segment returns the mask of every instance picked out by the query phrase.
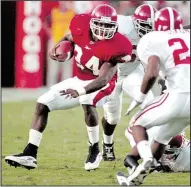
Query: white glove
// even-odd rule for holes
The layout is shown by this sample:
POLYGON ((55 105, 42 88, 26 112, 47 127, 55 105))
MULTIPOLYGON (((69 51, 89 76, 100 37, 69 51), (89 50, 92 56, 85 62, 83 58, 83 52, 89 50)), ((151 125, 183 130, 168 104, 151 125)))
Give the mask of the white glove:
POLYGON ((143 103, 144 100, 146 96, 146 94, 143 94, 141 91, 137 96, 131 103, 129 107, 126 111, 125 115, 129 115, 132 110, 133 110, 138 106, 143 103))
POLYGON ((125 116, 130 114, 131 111, 141 104, 142 103, 140 103, 135 100, 133 100, 130 105, 128 109, 126 111, 125 116))

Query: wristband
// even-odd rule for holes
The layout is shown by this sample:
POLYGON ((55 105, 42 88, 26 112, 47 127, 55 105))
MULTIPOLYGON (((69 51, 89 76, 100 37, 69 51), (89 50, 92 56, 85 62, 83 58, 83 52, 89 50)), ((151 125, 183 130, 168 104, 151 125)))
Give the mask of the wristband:
POLYGON ((143 94, 141 91, 135 98, 135 100, 141 103, 143 102, 147 94, 143 94))
POLYGON ((84 87, 81 87, 75 90, 78 92, 79 96, 87 94, 86 93, 86 91, 84 87))

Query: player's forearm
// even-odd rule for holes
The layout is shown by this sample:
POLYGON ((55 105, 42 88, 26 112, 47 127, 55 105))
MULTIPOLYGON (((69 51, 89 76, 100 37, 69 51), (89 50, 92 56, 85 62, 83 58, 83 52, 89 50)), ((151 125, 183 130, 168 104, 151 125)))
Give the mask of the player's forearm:
POLYGON ((107 84, 112 78, 115 74, 117 70, 117 66, 113 66, 112 64, 108 63, 104 63, 101 68, 100 70, 99 77, 98 77, 89 84, 84 88, 86 90, 86 94, 88 94, 96 91, 106 86, 107 84))
POLYGON ((91 82, 91 83, 84 87, 85 91, 86 89, 86 94, 88 94, 96 91, 106 86, 109 81, 110 80, 105 79, 107 78, 101 77, 99 77, 97 78, 91 82))
POLYGON ((145 76, 142 83, 141 87, 141 91, 143 94, 147 94, 148 92, 153 86, 157 78, 157 76, 152 76, 154 77, 149 76, 145 76))
POLYGON ((158 57, 156 56, 153 56, 149 57, 148 61, 148 65, 147 65, 145 74, 143 80, 141 87, 141 91, 143 94, 147 94, 148 92, 153 86, 159 74, 159 63, 160 61, 158 57))

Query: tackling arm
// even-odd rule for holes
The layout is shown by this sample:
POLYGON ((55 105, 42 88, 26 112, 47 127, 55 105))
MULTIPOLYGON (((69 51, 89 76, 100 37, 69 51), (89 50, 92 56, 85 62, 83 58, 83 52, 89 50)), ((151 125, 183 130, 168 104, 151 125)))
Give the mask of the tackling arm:
POLYGON ((148 92, 152 87, 155 82, 157 77, 158 77, 159 73, 159 65, 160 61, 159 57, 155 56, 150 56, 148 60, 148 65, 147 65, 145 73, 141 87, 141 91, 143 94, 147 94, 148 92))
POLYGON ((102 88, 107 85, 107 84, 112 77, 113 77, 117 70, 117 66, 112 64, 108 62, 105 62, 102 66, 100 70, 99 77, 98 77, 86 86, 76 90, 70 89, 60 91, 60 95, 67 95, 67 94, 73 97, 74 98, 78 97, 82 95, 88 94, 96 91, 102 88))
POLYGON ((140 93, 136 96, 135 100, 133 100, 126 112, 125 115, 129 115, 131 111, 143 102, 146 96, 146 95, 150 89, 151 89, 155 82, 159 74, 159 64, 160 60, 159 57, 155 56, 150 56, 148 60, 148 64, 146 68, 145 74, 142 82, 141 89, 140 93))
POLYGON ((131 111, 142 103, 143 103, 144 99, 145 99, 148 92, 152 87, 156 80, 159 74, 159 69, 160 57, 159 59, 160 54, 156 51, 153 50, 153 48, 158 50, 158 46, 156 46, 156 42, 154 42, 150 39, 153 38, 154 38, 158 35, 155 36, 156 33, 155 32, 151 32, 145 35, 141 38, 137 47, 137 53, 141 61, 146 63, 147 64, 144 77, 141 85, 141 89, 139 93, 137 93, 137 94, 127 110, 125 115, 129 115, 131 111), (155 37, 151 36, 154 35, 155 37))

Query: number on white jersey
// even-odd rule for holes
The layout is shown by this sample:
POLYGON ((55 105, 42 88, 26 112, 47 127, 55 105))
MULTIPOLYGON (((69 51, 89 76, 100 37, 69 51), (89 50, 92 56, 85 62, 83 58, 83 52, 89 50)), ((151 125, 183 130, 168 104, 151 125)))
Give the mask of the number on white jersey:
POLYGON ((168 43, 170 47, 174 47, 173 56, 175 65, 184 64, 190 64, 190 51, 188 47, 184 41, 183 39, 179 38, 173 38, 169 40, 168 43))

